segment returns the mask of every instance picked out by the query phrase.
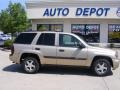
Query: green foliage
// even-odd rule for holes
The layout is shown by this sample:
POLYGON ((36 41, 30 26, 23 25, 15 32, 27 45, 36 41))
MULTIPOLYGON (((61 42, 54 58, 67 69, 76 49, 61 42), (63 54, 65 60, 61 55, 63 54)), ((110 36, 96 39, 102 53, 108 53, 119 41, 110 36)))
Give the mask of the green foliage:
POLYGON ((13 43, 13 40, 6 40, 4 43, 4 47, 6 47, 10 48, 13 43))
POLYGON ((48 26, 46 25, 38 25, 37 28, 38 31, 44 31, 48 30, 48 26))
POLYGON ((30 25, 29 21, 27 19, 26 13, 24 7, 19 3, 14 3, 14 4, 10 2, 8 8, 4 10, 1 11, 0 16, 0 29, 5 33, 12 33, 12 34, 16 32, 21 32, 26 30, 30 25))

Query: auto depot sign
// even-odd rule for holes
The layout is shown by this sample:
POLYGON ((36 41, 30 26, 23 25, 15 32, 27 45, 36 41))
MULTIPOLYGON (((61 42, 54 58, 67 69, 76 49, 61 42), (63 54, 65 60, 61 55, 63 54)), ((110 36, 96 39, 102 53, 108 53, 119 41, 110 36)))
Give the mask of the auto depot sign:
MULTIPOLYGON (((110 8, 76 8, 76 10, 74 12, 75 15, 73 16, 91 16, 95 14, 97 16, 107 16, 107 15, 110 10, 110 8)), ((68 16, 70 11, 70 9, 68 8, 47 8, 44 13, 43 16, 68 16)))
POLYGON ((42 18, 115 18, 119 19, 118 18, 120 19, 120 8, 116 8, 104 7, 80 7, 66 8, 68 7, 63 8, 57 7, 59 8, 39 8, 27 9, 28 17, 29 18, 39 18, 37 19, 42 18))

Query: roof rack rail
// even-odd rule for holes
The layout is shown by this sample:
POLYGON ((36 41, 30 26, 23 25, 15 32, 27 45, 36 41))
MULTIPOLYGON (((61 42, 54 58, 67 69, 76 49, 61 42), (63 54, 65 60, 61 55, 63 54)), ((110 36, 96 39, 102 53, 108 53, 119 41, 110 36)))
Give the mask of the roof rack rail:
POLYGON ((28 30, 24 32, 64 32, 62 31, 54 31, 48 30, 50 31, 44 31, 32 30, 28 30))

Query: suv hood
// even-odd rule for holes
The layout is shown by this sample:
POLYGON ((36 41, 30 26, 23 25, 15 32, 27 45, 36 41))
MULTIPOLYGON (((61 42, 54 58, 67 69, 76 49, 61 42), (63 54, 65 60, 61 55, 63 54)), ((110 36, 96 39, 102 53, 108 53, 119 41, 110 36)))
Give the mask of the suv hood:
POLYGON ((88 48, 88 52, 90 50, 91 51, 95 51, 93 52, 100 53, 106 55, 115 55, 116 52, 115 51, 110 49, 97 47, 89 46, 88 48))

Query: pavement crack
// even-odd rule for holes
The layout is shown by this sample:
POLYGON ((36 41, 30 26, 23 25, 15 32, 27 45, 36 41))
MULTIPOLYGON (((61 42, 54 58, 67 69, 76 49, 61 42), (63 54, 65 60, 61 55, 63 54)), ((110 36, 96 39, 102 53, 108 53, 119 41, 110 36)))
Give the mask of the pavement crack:
POLYGON ((110 90, 104 78, 102 77, 104 83, 107 89, 108 90, 110 90))

